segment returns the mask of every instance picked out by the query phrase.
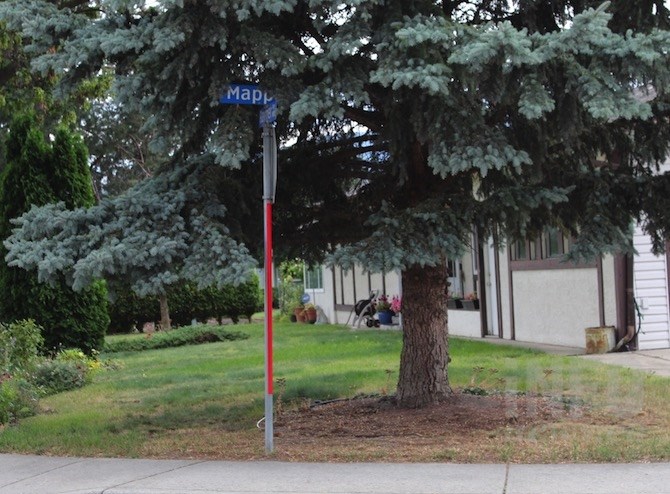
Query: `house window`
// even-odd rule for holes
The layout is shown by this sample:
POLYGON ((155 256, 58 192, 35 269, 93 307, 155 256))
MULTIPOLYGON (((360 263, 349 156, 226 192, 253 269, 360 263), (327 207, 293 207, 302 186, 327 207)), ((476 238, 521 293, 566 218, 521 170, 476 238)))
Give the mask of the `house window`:
POLYGON ((564 251, 563 236, 559 230, 555 228, 547 228, 543 234, 544 258, 553 258, 562 256, 565 252, 564 251))
POLYGON ((463 273, 462 266, 460 258, 459 260, 448 260, 447 270, 449 293, 454 294, 462 295, 463 291, 463 285, 462 281, 463 273))
POLYGON ((560 229, 553 227, 547 227, 544 231, 538 238, 519 241, 510 244, 509 253, 512 270, 559 268, 573 268, 594 267, 595 263, 577 264, 567 262, 563 262, 563 256, 569 251, 572 239, 568 236, 564 235, 560 229))
POLYGON ((529 252, 528 245, 529 242, 524 240, 525 241, 517 241, 513 243, 510 247, 510 253, 511 259, 515 261, 520 260, 526 260, 529 258, 528 253, 529 252))
POLYGON ((323 271, 322 266, 305 266, 305 290, 323 290, 323 271))

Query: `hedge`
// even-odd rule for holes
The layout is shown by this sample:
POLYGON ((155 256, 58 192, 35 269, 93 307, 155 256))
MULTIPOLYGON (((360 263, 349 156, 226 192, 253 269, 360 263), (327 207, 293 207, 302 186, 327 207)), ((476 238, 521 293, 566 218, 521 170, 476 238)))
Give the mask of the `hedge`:
POLYGON ((108 353, 140 351, 175 347, 223 341, 232 341, 250 338, 247 334, 237 331, 232 331, 220 326, 203 326, 192 326, 180 328, 165 332, 160 332, 149 335, 124 338, 106 342, 104 352, 108 353))
MULTIPOLYGON (((203 322, 211 318, 221 321, 223 317, 230 317, 236 324, 242 316, 250 319, 253 314, 261 309, 261 292, 258 278, 255 274, 249 282, 237 286, 229 285, 222 288, 210 287, 199 291, 195 283, 187 282, 172 286, 168 291, 168 300, 171 321, 174 326, 190 325, 193 319, 203 322)), ((109 305, 110 325, 109 333, 119 333, 128 332, 136 329, 141 330, 142 323, 160 320, 159 302, 157 297, 149 297, 141 298, 129 289, 121 293, 117 293, 116 299, 109 305)))

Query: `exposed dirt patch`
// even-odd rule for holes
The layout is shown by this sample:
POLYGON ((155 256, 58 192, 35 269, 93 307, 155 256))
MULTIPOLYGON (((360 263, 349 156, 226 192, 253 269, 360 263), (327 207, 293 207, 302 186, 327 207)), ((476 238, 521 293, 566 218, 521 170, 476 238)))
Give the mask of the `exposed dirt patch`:
POLYGON ((259 460, 353 462, 367 461, 380 462, 535 463, 557 463, 663 461, 670 459, 670 433, 665 416, 641 406, 613 409, 587 405, 571 396, 552 397, 532 395, 498 394, 483 396, 455 392, 446 402, 419 409, 401 409, 389 398, 360 398, 302 407, 298 410, 278 410, 275 416, 274 453, 269 457, 264 450, 264 432, 255 427, 232 430, 223 424, 211 424, 201 428, 179 429, 152 436, 145 444, 141 456, 157 458, 191 458, 229 460, 259 460))
POLYGON ((438 432, 458 431, 466 433, 470 431, 488 431, 511 425, 521 426, 566 416, 567 410, 563 404, 550 398, 507 395, 480 396, 455 392, 446 402, 419 409, 406 409, 397 407, 392 398, 369 398, 345 400, 314 406, 309 409, 285 414, 277 421, 277 431, 286 437, 297 437, 305 435, 323 437, 338 437, 347 436, 362 437, 407 436, 433 436, 438 432))
MULTIPOLYGON (((530 440, 538 442, 539 429, 573 421, 592 423, 594 419, 584 406, 571 404, 549 397, 506 395, 479 396, 456 392, 445 402, 419 409, 405 409, 397 407, 391 398, 369 398, 338 401, 283 414, 276 420, 275 429, 278 455, 286 459, 301 460, 327 459, 345 461, 375 460, 402 461, 511 461, 532 461, 521 443, 530 440)), ((540 440, 536 447, 542 449, 540 440)))

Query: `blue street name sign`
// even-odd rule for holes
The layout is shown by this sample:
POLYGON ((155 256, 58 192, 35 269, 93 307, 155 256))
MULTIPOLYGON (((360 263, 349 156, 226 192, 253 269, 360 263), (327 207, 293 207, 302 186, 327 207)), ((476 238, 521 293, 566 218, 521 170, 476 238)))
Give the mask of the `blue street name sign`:
POLYGON ((220 97, 219 102, 223 104, 260 105, 267 105, 275 102, 274 98, 270 96, 262 90, 257 85, 241 84, 230 84, 224 94, 220 97))

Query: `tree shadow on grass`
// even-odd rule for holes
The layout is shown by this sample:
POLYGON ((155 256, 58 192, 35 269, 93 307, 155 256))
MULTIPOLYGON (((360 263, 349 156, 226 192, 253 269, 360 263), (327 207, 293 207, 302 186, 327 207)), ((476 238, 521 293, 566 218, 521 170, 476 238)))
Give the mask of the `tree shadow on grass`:
MULTIPOLYGON (((258 397, 247 402, 228 405, 213 401, 205 401, 185 405, 177 403, 173 404, 166 403, 156 404, 154 411, 142 410, 128 413, 122 423, 114 426, 120 430, 137 429, 155 433, 162 431, 208 427, 220 428, 226 431, 240 431, 254 428, 259 420, 264 417, 264 395, 261 387, 258 397)), ((361 371, 348 371, 350 372, 316 376, 312 379, 301 378, 294 381, 288 380, 275 384, 274 397, 275 407, 296 408, 308 402, 332 400, 341 397, 351 397, 355 395, 356 383, 365 382, 361 375, 361 371)))

